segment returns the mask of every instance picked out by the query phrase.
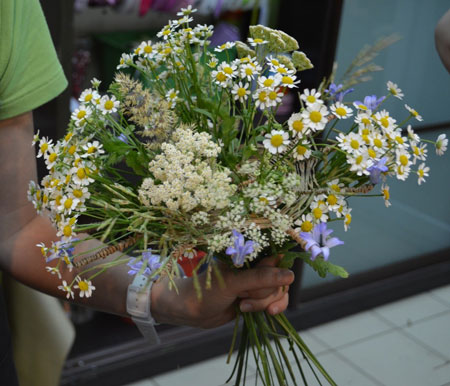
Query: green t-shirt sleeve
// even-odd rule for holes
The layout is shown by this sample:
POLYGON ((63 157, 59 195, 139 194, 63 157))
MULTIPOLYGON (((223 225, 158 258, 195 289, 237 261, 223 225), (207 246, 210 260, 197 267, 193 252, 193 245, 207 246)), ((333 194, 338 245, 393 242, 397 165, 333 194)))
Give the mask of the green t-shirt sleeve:
POLYGON ((0 0, 0 119, 10 118, 37 108, 55 97, 65 89, 67 82, 56 54, 42 10, 38 0, 0 0))

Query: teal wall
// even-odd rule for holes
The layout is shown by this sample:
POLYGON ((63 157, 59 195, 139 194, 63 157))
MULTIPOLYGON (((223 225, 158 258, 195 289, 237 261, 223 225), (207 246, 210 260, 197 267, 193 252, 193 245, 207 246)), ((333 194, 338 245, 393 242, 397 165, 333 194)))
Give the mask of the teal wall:
MULTIPOLYGON (((416 123, 416 127, 433 124, 450 122, 450 76, 443 66, 436 52, 434 42, 434 29, 437 22, 450 6, 450 1, 446 0, 345 0, 338 43, 336 60, 339 64, 337 75, 343 72, 364 44, 370 44, 382 37, 394 34, 400 35, 402 39, 385 50, 374 62, 384 67, 384 71, 374 74, 373 81, 357 86, 358 91, 347 96, 349 101, 363 98, 368 94, 386 95, 386 83, 389 79, 398 84, 405 94, 404 102, 396 100, 386 106, 393 116, 402 119, 405 115, 404 103, 416 109, 424 118, 424 122, 416 123)), ((353 219, 349 232, 344 232, 342 224, 334 222, 335 235, 345 241, 344 245, 333 249, 330 258, 332 262, 343 266, 352 274, 358 273, 433 252, 450 247, 450 152, 441 157, 436 156, 433 145, 429 145, 427 164, 430 168, 430 176, 425 184, 417 186, 417 178, 413 174, 405 183, 394 179, 387 180, 391 190, 391 207, 386 208, 381 197, 349 199, 353 219)), ((303 277, 303 288, 324 282, 306 265, 303 277)), ((450 124, 447 128, 419 133, 424 138, 435 140, 442 131, 450 138, 450 124)))

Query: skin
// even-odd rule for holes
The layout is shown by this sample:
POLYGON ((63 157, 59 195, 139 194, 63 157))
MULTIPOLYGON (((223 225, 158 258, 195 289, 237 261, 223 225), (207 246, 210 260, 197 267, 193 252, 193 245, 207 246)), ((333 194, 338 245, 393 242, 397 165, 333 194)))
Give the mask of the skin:
POLYGON ((437 51, 440 57, 443 64, 450 74, 450 8, 441 18, 436 26, 435 31, 435 43, 437 51))
MULTIPOLYGON (((35 152, 31 144, 34 134, 32 113, 29 112, 0 122, 0 269, 26 285, 56 297, 65 298, 66 293, 56 288, 62 284, 56 275, 52 275, 45 270, 45 262, 36 244, 43 242, 47 245, 58 239, 55 230, 47 218, 37 215, 33 205, 26 199, 29 180, 37 180, 35 152)), ((191 279, 176 279, 178 292, 169 289, 167 278, 153 284, 151 298, 151 309, 153 317, 161 323, 193 326, 203 328, 210 328, 222 325, 235 318, 236 304, 245 312, 266 310, 273 315, 285 310, 288 304, 287 288, 294 281, 294 275, 291 271, 275 267, 277 260, 273 258, 262 261, 255 269, 237 272, 222 267, 222 274, 225 284, 223 288, 216 279, 212 279, 212 289, 203 291, 203 300, 199 302, 191 279)), ((127 274, 127 267, 122 265, 111 269, 96 278, 93 283, 96 287, 91 298, 75 298, 74 302, 107 312, 126 316, 126 298, 127 288, 133 278, 127 274)), ((90 250, 100 242, 93 240, 78 244, 75 254, 83 250, 90 250)), ((62 279, 70 283, 76 276, 79 271, 66 269, 61 271, 62 279)), ((200 281, 204 283, 205 277, 200 275, 200 281)))

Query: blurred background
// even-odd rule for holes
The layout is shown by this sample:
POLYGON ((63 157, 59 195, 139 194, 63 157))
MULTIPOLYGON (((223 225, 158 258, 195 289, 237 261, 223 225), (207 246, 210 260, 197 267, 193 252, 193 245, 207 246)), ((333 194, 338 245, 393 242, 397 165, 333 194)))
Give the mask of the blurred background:
MULTIPOLYGON (((258 23, 282 30, 295 37, 315 67, 300 74, 300 89, 316 87, 335 67, 337 81, 362 47, 394 34, 399 39, 382 52, 374 61, 385 70, 373 74, 373 80, 359 86, 351 98, 362 100, 365 95, 382 95, 386 93, 386 81, 391 80, 404 91, 406 103, 416 109, 425 120, 412 127, 422 137, 433 140, 441 133, 450 134, 450 76, 440 61, 434 46, 434 27, 449 6, 448 0, 378 0, 320 0, 315 2, 304 0, 69 0, 63 1, 41 0, 58 54, 70 83, 68 90, 60 97, 39 109, 35 115, 35 126, 43 134, 57 139, 63 134, 77 98, 94 76, 109 85, 122 52, 129 52, 143 40, 155 39, 157 33, 180 8, 191 4, 200 10, 194 15, 194 23, 213 24, 216 32, 212 38, 212 46, 228 41, 245 40, 249 25, 258 23)), ((426 184, 417 189, 415 177, 406 182, 390 181, 392 207, 386 208, 382 199, 364 200, 364 205, 355 198, 350 201, 353 219, 350 229, 346 234, 339 225, 334 233, 345 241, 345 245, 332 251, 334 262, 345 267, 351 275, 348 279, 321 279, 310 269, 299 264, 295 267, 296 281, 291 290, 291 301, 288 316, 299 331, 304 330, 450 284, 450 167, 448 154, 441 158, 431 155, 428 162, 431 172, 426 184)), ((65 305, 78 334, 62 375, 61 385, 121 385, 155 376, 223 354, 228 350, 233 326, 229 325, 210 331, 160 325, 158 329, 163 343, 157 347, 149 347, 129 320, 73 306, 65 305)), ((285 119, 298 109, 296 91, 285 96, 283 108, 280 113, 285 119)), ((404 101, 397 101, 389 109, 393 116, 404 116, 404 101)))

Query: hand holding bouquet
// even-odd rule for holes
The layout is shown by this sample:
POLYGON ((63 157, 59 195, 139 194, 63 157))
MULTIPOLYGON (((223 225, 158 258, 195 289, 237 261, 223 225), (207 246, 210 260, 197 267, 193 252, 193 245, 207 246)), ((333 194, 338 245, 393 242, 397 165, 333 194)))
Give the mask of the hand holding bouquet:
MULTIPOLYGON (((299 96, 302 108, 283 123, 276 118, 286 90, 298 88, 297 73, 313 67, 296 40, 282 32, 262 26, 251 26, 248 43, 230 42, 214 49, 207 47, 213 27, 204 25, 191 27, 193 8, 181 9, 178 20, 171 21, 157 34, 158 42, 144 41, 130 54, 122 54, 115 80, 102 96, 97 79, 81 95, 79 108, 73 113, 66 136, 55 144, 37 134, 38 157, 44 157, 49 173, 40 184, 30 183, 29 195, 37 210, 49 216, 61 237, 61 242, 40 246, 47 262, 57 260, 48 270, 57 274, 61 265, 86 267, 72 283, 63 282, 60 288, 70 296, 92 296, 92 280, 111 266, 128 263, 130 275, 144 274, 153 280, 163 280, 172 284, 175 297, 182 258, 201 260, 192 273, 199 303, 213 281, 224 282, 219 263, 235 271, 254 267, 265 256, 281 256, 279 267, 289 267, 299 257, 322 276, 329 274, 346 277, 348 272, 330 261, 330 249, 344 242, 332 236, 329 224, 341 222, 347 231, 353 219, 347 198, 354 196, 381 196, 389 206, 388 176, 403 180, 412 174, 416 174, 420 185, 429 174, 426 165, 427 145, 407 124, 410 119, 422 120, 417 111, 406 105, 405 115, 399 123, 384 107, 390 98, 402 99, 403 92, 390 81, 386 96, 367 96, 364 101, 346 102, 350 87, 365 70, 351 71, 341 85, 327 79, 317 89, 305 90, 299 96), (86 257, 73 255, 73 248, 79 232, 86 232, 108 245, 86 257), (112 262, 88 265, 117 251, 124 253, 112 262), (368 194, 381 185, 381 191, 368 194)), ((236 385, 245 377, 248 358, 253 357, 264 385, 297 383, 300 376, 305 381, 300 361, 303 357, 308 365, 314 364, 330 383, 334 384, 285 317, 274 312, 240 313, 244 319, 234 373, 236 385), (288 360, 287 350, 292 351, 300 372, 295 372, 288 360), (288 349, 280 341, 287 337, 288 349)), ((442 134, 434 144, 440 156, 447 148, 447 139, 442 134)), ((231 348, 237 344, 237 329, 231 348)))

